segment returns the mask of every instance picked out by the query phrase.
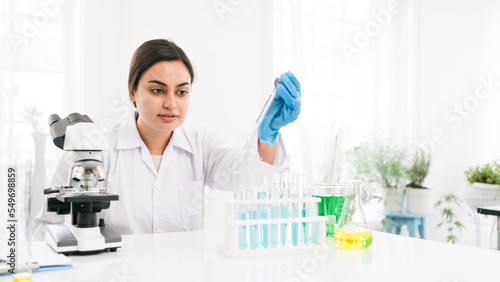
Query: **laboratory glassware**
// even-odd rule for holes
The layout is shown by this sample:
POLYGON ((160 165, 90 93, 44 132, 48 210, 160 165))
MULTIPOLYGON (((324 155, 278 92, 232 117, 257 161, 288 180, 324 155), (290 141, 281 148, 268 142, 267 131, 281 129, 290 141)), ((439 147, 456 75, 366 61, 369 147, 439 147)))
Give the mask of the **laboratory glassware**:
MULTIPOLYGON (((298 199, 300 194, 299 191, 299 174, 295 173, 291 173, 293 174, 290 174, 290 179, 289 186, 290 184, 291 195, 292 199, 298 199)), ((291 241, 293 246, 298 246, 299 244, 299 223, 292 223, 291 226, 291 241)), ((299 203, 293 203, 292 206, 291 218, 299 218, 299 203)))
MULTIPOLYGON (((243 225, 238 227, 239 247, 241 249, 246 249, 247 245, 247 232, 246 225, 243 225)), ((246 220, 246 209, 245 205, 241 204, 240 204, 236 206, 235 207, 235 212, 234 210, 236 220, 246 220)), ((237 200, 243 200, 244 198, 244 192, 241 190, 237 190, 239 191, 234 191, 234 199, 237 200)))
MULTIPOLYGON (((282 223, 281 226, 281 247, 286 247, 288 244, 288 223, 282 223)), ((281 205, 281 218, 286 219, 290 218, 289 217, 289 205, 285 203, 284 203, 282 204, 281 205)), ((289 200, 290 198, 290 190, 288 189, 282 189, 282 199, 285 200, 289 200)))
MULTIPOLYGON (((259 229, 259 247, 266 248, 268 248, 268 225, 266 224, 262 224, 259 229)), ((268 219, 267 205, 265 204, 258 204, 258 215, 259 219, 263 219, 264 220, 268 219)), ((266 200, 266 192, 258 192, 258 200, 266 200)))
POLYGON ((312 186, 311 190, 314 197, 321 199, 321 201, 317 205, 318 216, 327 216, 328 220, 326 223, 326 237, 333 239, 334 235, 339 223, 342 212, 345 207, 349 208, 351 200, 352 188, 352 184, 317 184, 312 186))
MULTIPOLYGON (((302 241, 303 245, 307 245, 309 244, 310 236, 310 223, 308 222, 303 222, 302 225, 302 241)), ((303 204, 302 213, 302 217, 305 218, 309 218, 311 215, 311 206, 312 206, 310 202, 304 202, 303 204)), ((304 193, 303 195, 304 199, 311 198, 311 194, 309 193, 304 193)))
MULTIPOLYGON (((280 177, 280 181, 281 199, 285 200, 289 200, 290 198, 290 180, 289 173, 283 172, 285 173, 281 173, 280 177)), ((280 236, 281 247, 286 247, 288 244, 288 223, 282 223, 281 225, 280 234, 281 238, 280 236)), ((289 213, 290 206, 286 203, 282 203, 281 206, 281 218, 285 219, 289 218, 290 214, 289 213)))
POLYGON ((351 202, 348 209, 344 208, 338 228, 335 233, 334 240, 338 247, 343 249, 359 250, 369 248, 373 241, 373 238, 365 216, 361 199, 361 181, 353 181, 353 190, 351 202))
MULTIPOLYGON (((271 230, 270 247, 273 248, 277 248, 279 245, 279 225, 277 224, 271 224, 270 228, 271 230)), ((278 219, 279 217, 279 205, 275 203, 272 203, 270 208, 271 212, 271 219, 278 219)), ((276 200, 277 198, 277 187, 274 187, 274 186, 270 188, 270 199, 272 200, 276 200)))
MULTIPOLYGON (((254 249, 258 248, 259 244, 259 234, 258 225, 250 225, 249 228, 249 237, 250 249, 254 249)), ((250 220, 254 220, 258 219, 257 216, 257 209, 255 204, 249 204, 248 207, 248 219, 250 220)), ((249 200, 253 200, 253 191, 251 190, 247 190, 246 193, 246 199, 249 200)))

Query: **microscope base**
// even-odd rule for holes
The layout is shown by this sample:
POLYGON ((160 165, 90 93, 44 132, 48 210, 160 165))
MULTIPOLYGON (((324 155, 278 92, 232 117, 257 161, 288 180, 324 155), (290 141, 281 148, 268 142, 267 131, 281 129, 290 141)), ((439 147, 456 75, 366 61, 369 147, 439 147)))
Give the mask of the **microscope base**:
POLYGON ((46 231, 45 237, 48 244, 57 252, 61 253, 84 252, 89 252, 104 251, 108 250, 113 251, 122 246, 121 236, 116 233, 113 229, 108 226, 85 228, 77 228, 72 225, 59 224, 55 225, 48 225, 46 231))

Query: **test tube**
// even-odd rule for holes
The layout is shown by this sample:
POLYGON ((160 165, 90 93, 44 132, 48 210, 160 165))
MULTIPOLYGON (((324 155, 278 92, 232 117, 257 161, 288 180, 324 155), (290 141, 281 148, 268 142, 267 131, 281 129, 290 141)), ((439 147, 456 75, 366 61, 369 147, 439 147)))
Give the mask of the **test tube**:
MULTIPOLYGON (((319 242, 319 222, 317 221, 313 221, 311 224, 311 243, 314 244, 318 244, 319 242)), ((317 212, 318 205, 316 204, 311 204, 313 203, 310 204, 311 210, 310 209, 311 216, 316 217, 318 214, 318 210, 317 212)))
MULTIPOLYGON (((287 247, 288 243, 289 232, 288 229, 288 223, 282 223, 281 226, 281 246, 283 247, 287 247)), ((289 217, 289 204, 282 204, 281 207, 281 218, 286 219, 290 218, 289 217)), ((290 190, 288 189, 282 189, 282 199, 285 200, 289 200, 290 198, 290 190)))
MULTIPOLYGON (((281 199, 284 200, 289 200, 290 198, 289 181, 288 173, 282 173, 280 179, 281 185, 281 199)), ((281 226, 281 237, 280 239, 281 243, 281 247, 286 247, 288 244, 288 224, 286 223, 282 223, 281 226)), ((290 218, 289 217, 289 205, 286 203, 282 203, 281 206, 281 218, 286 219, 290 218)))
MULTIPOLYGON (((260 247, 264 248, 268 248, 268 225, 263 223, 260 227, 259 232, 259 243, 260 247)), ((266 204, 258 204, 258 215, 259 219, 268 219, 268 213, 266 208, 266 204)), ((258 194, 258 199, 261 200, 266 200, 266 192, 259 191, 258 194)))
MULTIPOLYGON (((246 249, 247 247, 247 234, 246 225, 242 225, 238 227, 239 244, 239 248, 242 249, 246 249)), ((236 204, 235 207, 235 219, 238 220, 246 220, 246 210, 245 205, 241 204, 236 204)), ((234 196, 235 200, 243 200, 244 192, 240 190, 238 191, 234 191, 234 196)))
MULTIPOLYGON (((299 197, 298 186, 298 174, 292 174, 290 178, 290 188, 292 195, 291 194, 292 199, 298 199, 299 197)), ((298 246, 299 244, 299 223, 292 223, 291 226, 291 233, 292 245, 294 246, 298 246)), ((293 203, 292 206, 292 210, 291 217, 294 218, 299 218, 299 203, 293 203)))
MULTIPOLYGON (((309 244, 310 234, 310 223, 306 222, 303 222, 302 238, 303 244, 303 245, 307 245, 309 244)), ((304 218, 308 218, 310 217, 311 209, 311 203, 309 202, 305 202, 303 203, 302 216, 304 218)), ((312 197, 310 193, 304 193, 303 195, 304 199, 308 199, 312 197)))
MULTIPOLYGON (((251 225, 249 226, 250 240, 250 249, 254 249, 258 248, 259 244, 259 236, 258 225, 251 225)), ((257 218, 257 212, 256 205, 254 204, 249 204, 248 207, 249 220, 256 220, 257 218)), ((251 190, 247 190, 246 193, 246 199, 249 200, 253 200, 253 191, 251 190)))
MULTIPOLYGON (((278 224, 271 224, 271 240, 270 244, 271 248, 277 248, 279 245, 279 235, 278 224)), ((271 219, 278 219, 279 217, 279 208, 277 203, 273 203, 270 205, 271 213, 271 219)), ((273 185, 270 189, 270 199, 273 200, 277 200, 277 187, 273 185)))

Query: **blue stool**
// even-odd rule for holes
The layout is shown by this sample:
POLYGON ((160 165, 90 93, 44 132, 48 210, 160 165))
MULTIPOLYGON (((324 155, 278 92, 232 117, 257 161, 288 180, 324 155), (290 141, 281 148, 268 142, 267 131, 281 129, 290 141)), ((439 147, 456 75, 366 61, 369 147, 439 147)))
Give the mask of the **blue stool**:
POLYGON ((399 235, 401 231, 401 227, 406 224, 407 225, 410 237, 416 237, 416 230, 418 229, 420 236, 420 238, 425 239, 426 217, 432 216, 432 214, 413 214, 407 213, 385 212, 386 219, 389 219, 397 223, 400 226, 395 226, 392 224, 386 224, 384 227, 384 231, 388 233, 392 233, 393 226, 395 229, 395 233, 399 235))

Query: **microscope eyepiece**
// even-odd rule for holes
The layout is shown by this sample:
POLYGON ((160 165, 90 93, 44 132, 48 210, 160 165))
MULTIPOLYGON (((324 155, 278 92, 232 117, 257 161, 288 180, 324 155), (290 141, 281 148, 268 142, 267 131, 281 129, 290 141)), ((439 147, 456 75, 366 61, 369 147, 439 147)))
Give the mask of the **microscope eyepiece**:
POLYGON ((48 121, 49 126, 53 126, 51 125, 61 120, 60 116, 56 114, 53 114, 49 116, 48 121))
POLYGON ((48 119, 48 124, 49 122, 51 136, 55 145, 60 149, 64 149, 64 145, 66 132, 67 127, 79 123, 94 123, 87 115, 83 115, 78 113, 72 113, 63 119, 61 119, 59 115, 55 114, 50 115, 48 119))
POLYGON ((72 113, 67 116, 67 120, 68 119, 70 125, 75 124, 81 122, 93 122, 87 115, 83 115, 78 113, 72 113))

